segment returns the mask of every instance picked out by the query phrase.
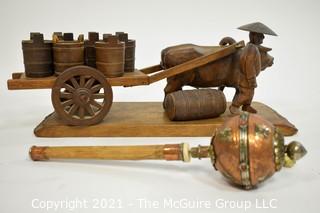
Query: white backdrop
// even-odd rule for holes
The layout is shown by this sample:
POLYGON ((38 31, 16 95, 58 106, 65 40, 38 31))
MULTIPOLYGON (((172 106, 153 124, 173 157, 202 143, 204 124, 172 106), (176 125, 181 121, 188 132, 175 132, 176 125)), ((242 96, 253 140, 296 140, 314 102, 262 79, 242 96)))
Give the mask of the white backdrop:
MULTIPOLYGON (((89 212, 112 212, 143 211, 168 212, 193 211, 210 212, 214 211, 229 212, 240 211, 229 205, 221 205, 220 201, 230 201, 239 205, 246 201, 252 204, 247 212, 255 212, 260 209, 255 204, 256 198, 259 203, 265 202, 275 212, 300 212, 306 210, 316 213, 320 187, 319 144, 317 140, 319 113, 319 72, 318 67, 320 46, 318 40, 319 34, 320 4, 317 0, 293 1, 264 0, 260 1, 249 0, 237 1, 192 0, 177 1, 169 0, 153 1, 143 0, 131 1, 73 0, 65 1, 31 0, 27 1, 9 0, 0 0, 1 45, 0 58, 0 146, 0 212, 48 212, 38 204, 43 204, 64 201, 70 204, 68 208, 60 206, 56 212, 85 212, 89 210, 78 207, 72 210, 72 201, 81 200, 90 202, 89 207, 98 206, 89 212), (81 33, 96 31, 103 33, 125 31, 137 41, 136 56, 136 67, 141 68, 159 63, 161 50, 170 45, 185 43, 193 43, 201 45, 216 45, 223 36, 230 36, 236 39, 248 41, 248 33, 235 29, 239 26, 256 21, 263 22, 277 33, 279 37, 265 36, 264 45, 273 48, 271 55, 275 57, 275 64, 259 76, 255 99, 271 106, 286 117, 298 127, 300 133, 286 140, 301 140, 310 153, 292 169, 285 169, 254 191, 243 191, 227 184, 220 174, 212 169, 210 163, 206 160, 199 161, 195 160, 190 164, 161 162, 66 162, 33 162, 28 159, 28 148, 32 145, 66 145, 151 144, 188 142, 193 145, 209 143, 209 138, 68 138, 52 139, 36 138, 33 134, 33 129, 52 109, 49 90, 25 91, 7 91, 6 81, 14 71, 23 71, 21 40, 28 38, 30 31, 40 31, 49 39, 53 31, 81 33), (160 203, 171 198, 175 201, 186 201, 190 202, 207 201, 212 204, 211 208, 186 209, 182 208, 171 208, 162 205, 158 208, 140 208, 138 200, 143 199, 160 203), (122 203, 123 209, 104 209, 102 204, 106 201, 110 203, 115 200, 122 203)), ((152 85, 132 88, 114 88, 114 101, 162 101, 165 80, 152 85)), ((233 90, 228 89, 227 94, 229 101, 233 95, 233 90)))

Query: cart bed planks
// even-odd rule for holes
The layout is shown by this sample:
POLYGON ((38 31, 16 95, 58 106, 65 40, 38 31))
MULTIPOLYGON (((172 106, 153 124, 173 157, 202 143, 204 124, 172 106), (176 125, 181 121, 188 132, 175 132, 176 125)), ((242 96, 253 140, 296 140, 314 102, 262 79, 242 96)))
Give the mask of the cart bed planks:
MULTIPOLYGON (((35 89, 51 89, 53 86, 57 78, 56 76, 45 77, 41 78, 30 78, 26 77, 24 73, 20 72, 21 73, 13 73, 12 75, 12 79, 7 80, 7 85, 9 90, 14 90, 35 89)), ((142 72, 138 70, 137 70, 133 72, 129 72, 125 73, 122 77, 112 78, 107 78, 107 79, 111 86, 129 86, 144 85, 148 85, 149 83, 148 76, 142 72)))

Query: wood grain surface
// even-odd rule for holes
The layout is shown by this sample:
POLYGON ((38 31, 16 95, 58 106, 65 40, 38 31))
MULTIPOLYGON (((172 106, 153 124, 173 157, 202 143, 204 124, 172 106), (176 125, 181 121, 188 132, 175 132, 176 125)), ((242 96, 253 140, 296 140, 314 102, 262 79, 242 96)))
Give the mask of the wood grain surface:
MULTIPOLYGON (((35 135, 39 137, 195 137, 212 136, 216 128, 220 126, 224 121, 226 119, 232 116, 228 110, 218 118, 189 121, 170 121, 163 110, 161 102, 114 102, 109 113, 102 122, 96 125, 84 127, 64 125, 59 119, 55 113, 48 115, 34 130, 35 135)), ((268 106, 258 102, 254 102, 253 106, 258 110, 259 114, 279 128, 282 133, 286 136, 294 135, 298 131, 296 127, 285 118, 268 106)))

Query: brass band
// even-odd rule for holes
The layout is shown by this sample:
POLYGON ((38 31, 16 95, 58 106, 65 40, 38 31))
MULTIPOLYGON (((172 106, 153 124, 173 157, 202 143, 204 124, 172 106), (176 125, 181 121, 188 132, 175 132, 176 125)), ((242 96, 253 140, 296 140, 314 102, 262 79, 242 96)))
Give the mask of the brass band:
POLYGON ((276 171, 279 171, 282 167, 284 163, 285 150, 284 139, 284 138, 281 133, 280 133, 278 128, 275 128, 273 137, 274 155, 274 159, 276 168, 276 171))
POLYGON ((240 124, 239 128, 240 132, 240 142, 239 146, 240 154, 240 164, 239 166, 241 174, 241 179, 242 185, 246 187, 247 188, 251 188, 250 175, 249 169, 250 169, 249 161, 248 144, 248 122, 249 114, 247 113, 242 113, 240 116, 240 124))

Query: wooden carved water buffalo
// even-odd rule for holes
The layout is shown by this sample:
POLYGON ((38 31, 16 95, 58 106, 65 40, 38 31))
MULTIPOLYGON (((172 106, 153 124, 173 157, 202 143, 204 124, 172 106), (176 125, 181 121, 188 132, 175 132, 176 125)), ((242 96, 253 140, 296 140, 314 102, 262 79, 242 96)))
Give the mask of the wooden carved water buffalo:
MULTIPOLYGON (((242 110, 254 113, 257 111, 250 106, 254 95, 254 88, 257 87, 256 78, 262 70, 264 70, 268 67, 272 66, 274 58, 267 53, 272 49, 260 45, 256 45, 249 42, 245 47, 228 56, 203 66, 175 76, 171 77, 167 79, 167 84, 164 90, 165 95, 178 90, 181 90, 183 86, 187 85, 199 88, 214 87, 218 87, 223 90, 224 87, 234 87, 236 90, 230 109, 231 113, 238 114, 240 106, 242 106, 242 110)), ((192 44, 182 44, 164 49, 161 53, 161 64, 165 70, 166 69, 180 64, 200 56, 216 51, 222 47, 206 46, 199 46, 192 44)), ((235 43, 234 39, 227 37, 221 40, 220 45, 225 45, 235 43)))

